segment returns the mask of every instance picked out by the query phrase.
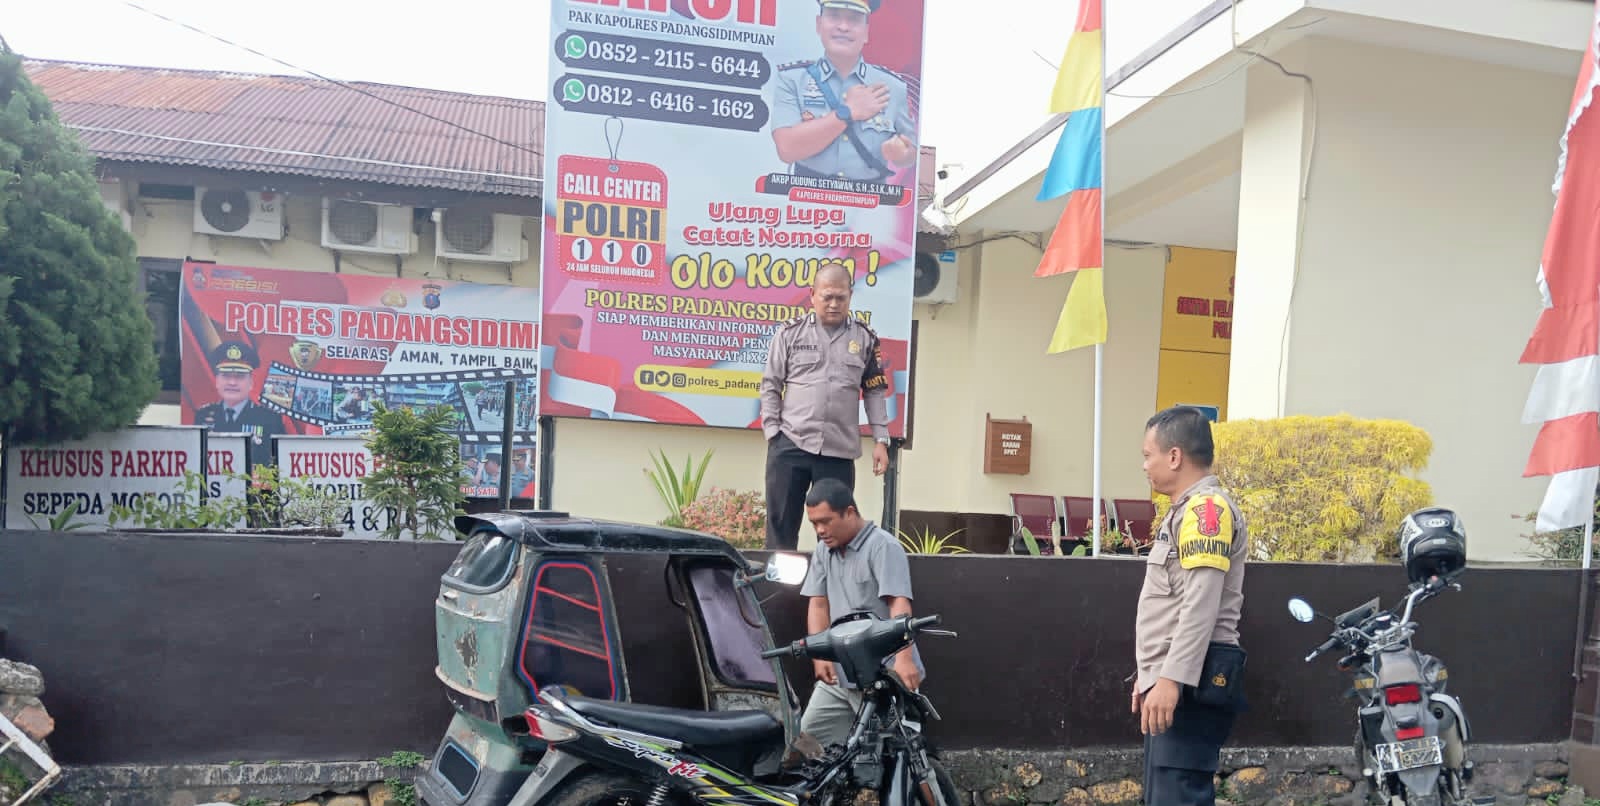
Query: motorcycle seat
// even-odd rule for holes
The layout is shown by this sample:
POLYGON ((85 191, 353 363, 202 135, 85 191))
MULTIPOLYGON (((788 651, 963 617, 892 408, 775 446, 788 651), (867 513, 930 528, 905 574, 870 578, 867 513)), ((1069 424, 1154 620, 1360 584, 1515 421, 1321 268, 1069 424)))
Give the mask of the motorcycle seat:
POLYGON ((704 749, 737 745, 763 746, 783 743, 783 725, 768 713, 760 710, 708 711, 682 709, 597 699, 568 695, 564 701, 583 716, 628 730, 677 740, 688 746, 704 749))

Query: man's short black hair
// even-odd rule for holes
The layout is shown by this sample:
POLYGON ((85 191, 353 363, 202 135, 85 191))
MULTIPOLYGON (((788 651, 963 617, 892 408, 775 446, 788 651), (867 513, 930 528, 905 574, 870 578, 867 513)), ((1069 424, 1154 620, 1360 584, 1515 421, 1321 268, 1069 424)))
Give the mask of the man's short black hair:
POLYGON ((1214 446, 1210 420, 1203 412, 1191 406, 1174 406, 1159 412, 1150 418, 1146 426, 1147 431, 1154 429, 1157 442, 1164 451, 1174 447, 1180 448, 1185 456, 1202 468, 1210 468, 1214 459, 1214 446))
POLYGON ((843 515, 848 508, 857 506, 851 488, 840 480, 833 478, 824 478, 813 483, 805 499, 806 507, 816 507, 826 502, 834 512, 843 515))
POLYGON ((824 264, 815 271, 813 286, 821 285, 825 276, 836 273, 840 275, 839 280, 849 288, 853 288, 854 275, 844 264, 836 262, 830 262, 824 264))

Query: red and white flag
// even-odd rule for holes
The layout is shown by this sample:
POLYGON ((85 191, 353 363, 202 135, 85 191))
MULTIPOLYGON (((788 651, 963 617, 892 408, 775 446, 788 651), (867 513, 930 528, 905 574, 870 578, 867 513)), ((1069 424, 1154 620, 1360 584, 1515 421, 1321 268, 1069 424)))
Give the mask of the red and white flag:
POLYGON ((1595 69, 1600 47, 1600 9, 1597 5, 1589 47, 1580 69, 1561 146, 1554 189, 1556 200, 1541 259, 1539 285, 1544 307, 1519 363, 1540 365, 1523 415, 1524 423, 1542 423, 1523 476, 1552 476, 1537 518, 1537 530, 1546 531, 1581 526, 1592 518, 1597 484, 1600 480, 1600 111, 1592 106, 1600 72, 1595 69))

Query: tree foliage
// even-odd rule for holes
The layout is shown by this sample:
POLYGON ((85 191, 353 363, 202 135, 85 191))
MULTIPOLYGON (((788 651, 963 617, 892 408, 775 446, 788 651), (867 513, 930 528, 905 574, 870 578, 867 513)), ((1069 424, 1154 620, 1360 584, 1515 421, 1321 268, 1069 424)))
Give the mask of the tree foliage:
POLYGON ((159 390, 152 326, 137 292, 137 261, 134 241, 100 199, 90 156, 57 119, 45 95, 26 78, 20 57, 0 45, 0 419, 15 442, 23 444, 53 443, 132 425, 159 390))
MULTIPOLYGON (((1373 562, 1397 555, 1399 524, 1406 514, 1433 503, 1432 488, 1416 476, 1427 466, 1433 442, 1425 430, 1404 421, 1385 419, 1360 419, 1347 415, 1329 416, 1294 416, 1263 420, 1234 420, 1213 426, 1216 455, 1215 473, 1239 506, 1249 528, 1253 556, 1283 561, 1330 562, 1373 562)), ((1158 495, 1158 517, 1164 517, 1170 502, 1158 495)))
POLYGON ((408 406, 390 409, 379 401, 374 403, 373 426, 365 441, 373 455, 375 468, 363 481, 365 495, 376 505, 395 508, 400 516, 385 530, 385 536, 395 540, 408 533, 418 539, 441 539, 453 533, 453 520, 466 499, 459 486, 465 473, 458 440, 451 431, 455 410, 448 406, 438 406, 419 412, 408 406))

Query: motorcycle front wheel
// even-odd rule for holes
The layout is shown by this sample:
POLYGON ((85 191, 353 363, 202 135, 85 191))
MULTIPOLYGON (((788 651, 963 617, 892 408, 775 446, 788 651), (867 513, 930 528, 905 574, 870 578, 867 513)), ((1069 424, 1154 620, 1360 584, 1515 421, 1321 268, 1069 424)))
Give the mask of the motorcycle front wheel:
MULTIPOLYGON (((640 779, 608 771, 592 770, 581 774, 566 782, 548 799, 541 806, 646 806, 649 802, 654 786, 640 779)), ((669 794, 666 803, 674 803, 675 797, 669 794)))
POLYGON ((937 800, 942 801, 933 806, 965 806, 962 801, 952 779, 937 759, 929 758, 930 769, 934 774, 934 792, 937 800))

